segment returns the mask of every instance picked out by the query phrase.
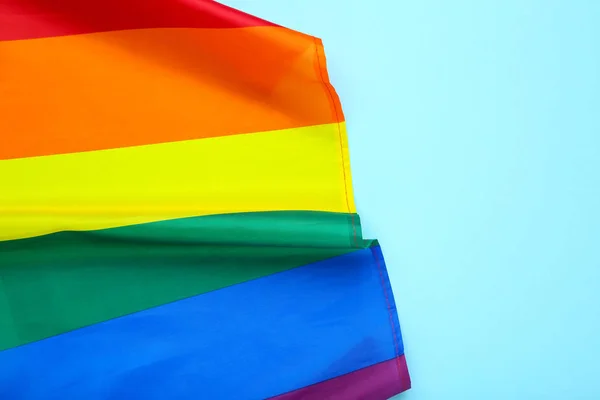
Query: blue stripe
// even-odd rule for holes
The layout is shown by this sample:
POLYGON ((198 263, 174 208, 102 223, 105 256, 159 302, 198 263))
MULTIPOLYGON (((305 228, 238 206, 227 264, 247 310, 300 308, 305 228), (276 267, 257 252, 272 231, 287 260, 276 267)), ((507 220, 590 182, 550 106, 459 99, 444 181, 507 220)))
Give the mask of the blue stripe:
POLYGON ((383 253, 380 246, 373 246, 371 249, 374 259, 381 274, 381 279, 382 285, 386 299, 386 304, 389 310, 389 315, 394 326, 392 330, 395 337, 395 344, 398 348, 398 354, 400 355, 404 354, 404 348, 400 325, 397 310, 396 304, 391 285, 383 253))
POLYGON ((382 285, 389 286, 382 257, 377 264, 380 249, 362 250, 140 312, 15 348, 0 352, 0 398, 14 400, 76 400, 113 399, 134 400, 263 399, 328 379, 393 358, 397 352, 392 333, 389 312, 382 285))

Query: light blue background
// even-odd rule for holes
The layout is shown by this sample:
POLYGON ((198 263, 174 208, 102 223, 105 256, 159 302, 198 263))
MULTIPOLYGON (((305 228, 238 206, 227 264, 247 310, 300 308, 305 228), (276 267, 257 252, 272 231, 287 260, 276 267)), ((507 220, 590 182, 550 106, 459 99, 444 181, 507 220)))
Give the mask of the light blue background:
POLYGON ((384 249, 399 310, 414 389, 398 398, 406 400, 600 400, 600 1, 462 0, 225 0, 227 4, 324 39, 332 79, 342 99, 348 123, 356 198, 368 234, 379 238, 384 249))

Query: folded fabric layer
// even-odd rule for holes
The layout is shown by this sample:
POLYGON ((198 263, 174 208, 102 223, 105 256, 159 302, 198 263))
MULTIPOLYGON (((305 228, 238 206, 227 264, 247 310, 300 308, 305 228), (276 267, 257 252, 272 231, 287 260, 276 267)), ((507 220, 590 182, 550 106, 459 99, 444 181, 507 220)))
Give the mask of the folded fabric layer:
POLYGON ((0 12, 0 40, 18 40, 88 33, 131 29, 180 27, 195 28, 231 28, 274 25, 269 22, 221 4, 215 4, 208 1, 186 0, 92 0, 84 2, 77 0, 2 0, 0 12))
POLYGON ((0 240, 23 238, 63 230, 89 230, 184 217, 221 213, 282 210, 307 210, 355 213, 348 172, 342 169, 345 157, 340 148, 340 134, 338 125, 330 124, 303 128, 170 143, 39 157, 0 160, 0 174, 4 189, 0 194, 3 218, 0 222, 0 240))
POLYGON ((110 400, 115 399, 298 399, 383 400, 410 387, 396 307, 378 241, 364 239, 353 196, 346 129, 340 102, 329 80, 321 40, 276 25, 209 0, 0 0, 0 204, 0 399, 110 400))
POLYGON ((184 398, 239 399, 240 394, 247 398, 262 399, 344 374, 397 357, 403 352, 398 337, 398 322, 388 308, 389 287, 386 279, 382 280, 382 266, 378 247, 372 247, 244 283, 129 315, 40 341, 0 352, 0 392, 2 398, 65 399, 139 398, 147 399, 184 398), (390 330, 390 315, 394 331, 390 330))
POLYGON ((63 232, 29 239, 0 242, 0 269, 3 279, 4 300, 13 312, 0 314, 0 350, 34 341, 127 314, 340 255, 371 245, 372 241, 364 241, 352 225, 353 220, 358 222, 358 216, 316 212, 270 212, 266 213, 231 214, 174 220, 89 232, 63 232))
POLYGON ((341 110, 323 87, 319 63, 324 62, 321 45, 313 39, 295 32, 275 27, 252 27, 233 29, 152 29, 117 31, 29 40, 0 41, 0 52, 5 59, 18 61, 3 64, 3 124, 11 128, 14 136, 0 147, 0 159, 35 156, 122 147, 334 123, 343 120, 341 110), (40 61, 45 67, 40 74, 40 61))
POLYGON ((319 400, 323 399, 334 400, 359 399, 385 400, 410 388, 410 380, 404 355, 402 356, 354 371, 348 374, 344 375, 290 392, 271 398, 275 400, 319 400))

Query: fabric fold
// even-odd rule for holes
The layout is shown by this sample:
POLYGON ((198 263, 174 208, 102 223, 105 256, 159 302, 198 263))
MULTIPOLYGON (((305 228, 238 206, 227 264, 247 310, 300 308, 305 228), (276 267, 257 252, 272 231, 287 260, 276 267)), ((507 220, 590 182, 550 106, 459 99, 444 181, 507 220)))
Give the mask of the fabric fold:
POLYGON ((228 400, 297 399, 383 400, 410 387, 396 305, 379 242, 364 238, 354 201, 346 124, 339 99, 329 79, 323 45, 319 38, 291 30, 209 0, 0 0, 0 183, 0 398, 17 400, 216 399, 228 400))

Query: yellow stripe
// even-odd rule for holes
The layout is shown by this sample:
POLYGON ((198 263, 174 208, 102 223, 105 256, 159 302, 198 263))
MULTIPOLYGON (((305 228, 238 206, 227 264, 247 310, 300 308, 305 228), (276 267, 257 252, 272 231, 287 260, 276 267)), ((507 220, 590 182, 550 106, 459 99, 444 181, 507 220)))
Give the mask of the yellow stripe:
POLYGON ((7 160, 0 161, 0 240, 23 238, 65 230, 92 230, 183 217, 235 212, 278 210, 314 210, 340 212, 355 212, 351 186, 344 124, 329 124, 310 127, 107 150, 7 160))

